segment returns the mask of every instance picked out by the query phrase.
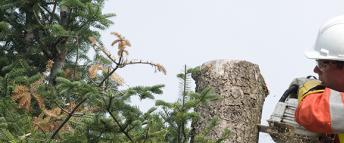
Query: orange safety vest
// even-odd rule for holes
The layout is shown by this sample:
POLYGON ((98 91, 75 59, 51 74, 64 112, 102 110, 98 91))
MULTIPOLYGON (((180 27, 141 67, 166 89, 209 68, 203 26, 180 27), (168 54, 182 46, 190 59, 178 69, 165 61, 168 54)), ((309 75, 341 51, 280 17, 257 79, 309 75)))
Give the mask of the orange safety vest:
POLYGON ((338 139, 340 143, 344 143, 344 93, 333 90, 329 88, 324 88, 326 89, 322 92, 311 93, 302 98, 302 99, 299 103, 295 113, 295 118, 296 122, 303 126, 308 130, 315 132, 327 134, 337 134, 338 139))

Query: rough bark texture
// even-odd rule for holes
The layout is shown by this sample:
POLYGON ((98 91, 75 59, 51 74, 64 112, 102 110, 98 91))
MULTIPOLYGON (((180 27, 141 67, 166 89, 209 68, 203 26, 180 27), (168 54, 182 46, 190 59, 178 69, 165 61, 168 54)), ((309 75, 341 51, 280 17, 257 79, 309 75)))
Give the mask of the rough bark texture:
POLYGON ((196 133, 201 131, 212 117, 217 116, 220 118, 219 125, 212 130, 209 137, 213 139, 216 139, 220 137, 224 129, 227 128, 230 130, 230 138, 224 142, 229 143, 254 143, 258 142, 259 133, 257 124, 260 124, 262 108, 265 98, 268 94, 268 90, 265 84, 265 82, 260 72, 258 65, 246 61, 228 60, 217 60, 208 62, 202 65, 200 73, 197 75, 192 75, 196 82, 196 91, 199 91, 208 86, 214 87, 216 93, 222 99, 200 107, 195 110, 200 113, 201 117, 197 123, 192 123, 196 133))

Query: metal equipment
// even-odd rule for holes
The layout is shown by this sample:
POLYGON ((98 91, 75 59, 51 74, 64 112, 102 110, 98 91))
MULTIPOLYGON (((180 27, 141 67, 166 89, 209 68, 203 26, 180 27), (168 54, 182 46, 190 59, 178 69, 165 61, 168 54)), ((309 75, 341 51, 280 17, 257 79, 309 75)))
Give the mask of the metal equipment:
POLYGON ((269 126, 276 126, 280 128, 284 128, 290 130, 294 130, 292 131, 296 134, 307 136, 311 136, 313 137, 315 136, 319 136, 319 134, 308 131, 297 123, 295 120, 295 113, 298 103, 297 94, 298 88, 298 84, 295 84, 295 81, 293 85, 293 82, 290 87, 286 90, 276 105, 274 110, 272 114, 268 120, 269 126))

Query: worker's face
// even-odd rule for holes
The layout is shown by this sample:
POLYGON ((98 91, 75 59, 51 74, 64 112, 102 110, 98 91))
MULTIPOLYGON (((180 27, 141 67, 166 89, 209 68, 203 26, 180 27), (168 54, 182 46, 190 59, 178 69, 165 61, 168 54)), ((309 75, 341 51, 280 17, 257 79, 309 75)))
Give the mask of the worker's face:
POLYGON ((314 72, 318 74, 319 78, 323 83, 324 85, 328 87, 336 90, 337 89, 338 91, 338 87, 342 86, 340 80, 341 78, 337 77, 343 75, 343 69, 337 67, 336 63, 332 61, 326 60, 317 60, 317 64, 314 69, 314 72))

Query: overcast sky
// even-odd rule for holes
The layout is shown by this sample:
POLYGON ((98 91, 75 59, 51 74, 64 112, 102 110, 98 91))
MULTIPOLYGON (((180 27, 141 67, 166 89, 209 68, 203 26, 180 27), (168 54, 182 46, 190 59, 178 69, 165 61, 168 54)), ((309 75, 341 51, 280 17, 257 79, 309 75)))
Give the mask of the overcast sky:
MULTIPOLYGON (((160 73, 154 73, 154 69, 148 66, 132 66, 118 72, 126 80, 126 86, 165 84, 164 94, 158 97, 168 101, 175 101, 178 97, 178 82, 176 74, 181 72, 185 64, 190 67, 194 67, 211 60, 226 59, 246 60, 259 65, 262 74, 268 87, 270 94, 265 100, 262 120, 262 124, 265 124, 279 98, 293 78, 310 75, 314 75, 313 70, 315 62, 304 57, 304 51, 313 46, 318 29, 327 19, 344 13, 344 1, 339 0, 217 0, 108 0, 104 8, 105 13, 116 13, 117 17, 111 18, 116 23, 101 34, 103 41, 108 48, 114 38, 109 32, 118 32, 130 40, 132 46, 129 50, 130 58, 139 59, 160 63, 167 68, 167 76, 160 73)), ((273 143, 268 134, 261 134, 259 143, 273 143)), ((154 102, 144 101, 140 103, 143 109, 153 106, 154 102)))

